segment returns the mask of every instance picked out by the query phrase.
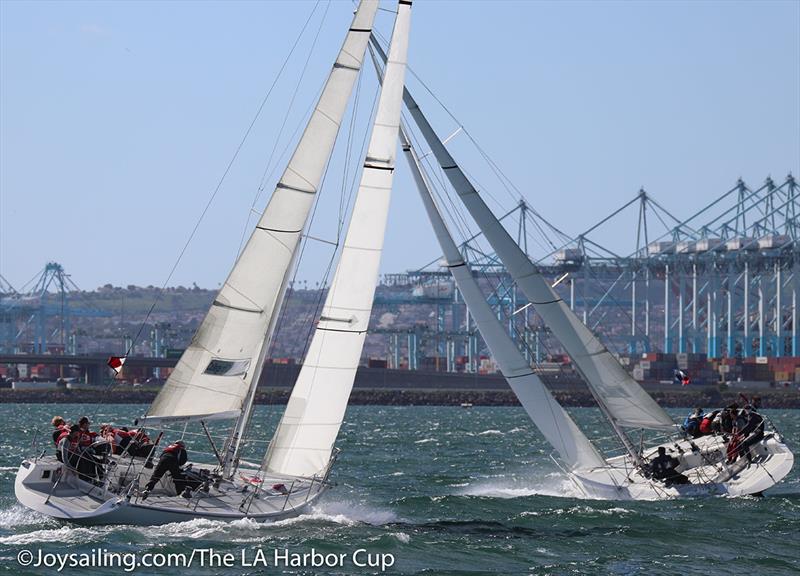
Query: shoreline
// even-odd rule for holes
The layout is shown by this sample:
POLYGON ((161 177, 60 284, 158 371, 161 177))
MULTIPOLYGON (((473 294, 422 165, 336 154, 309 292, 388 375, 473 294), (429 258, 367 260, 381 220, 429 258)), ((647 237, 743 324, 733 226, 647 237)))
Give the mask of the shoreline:
MULTIPOLYGON (((511 390, 442 389, 417 389, 355 388, 351 395, 349 405, 413 406, 459 406, 467 403, 476 406, 520 406, 519 402, 511 390)), ((648 390, 652 397, 661 405, 666 407, 713 406, 725 406, 737 401, 740 393, 761 398, 761 406, 767 409, 800 408, 800 390, 719 390, 713 386, 693 389, 663 390, 648 390)), ((156 396, 158 389, 147 389, 78 390, 16 391, 5 389, 0 390, 0 404, 67 404, 71 403, 90 404, 149 404, 156 396)), ((572 407, 592 407, 596 405, 590 392, 585 389, 551 389, 552 394, 561 405, 572 407)), ((291 389, 283 387, 259 390, 256 396, 256 404, 267 405, 282 405, 288 401, 291 389)))

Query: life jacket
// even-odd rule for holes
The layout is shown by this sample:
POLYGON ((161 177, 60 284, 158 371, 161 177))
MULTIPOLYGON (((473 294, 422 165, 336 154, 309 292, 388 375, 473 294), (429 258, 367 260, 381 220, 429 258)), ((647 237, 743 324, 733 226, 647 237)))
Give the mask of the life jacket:
POLYGON ((69 437, 70 433, 69 427, 62 427, 61 431, 59 435, 56 439, 55 442, 57 446, 58 446, 63 439, 69 437))
POLYGON ((169 453, 177 454, 184 447, 176 443, 174 443, 169 445, 164 450, 164 452, 169 453))
POLYGON ((55 444, 57 445, 61 438, 64 433, 69 433, 70 426, 66 424, 62 424, 54 429, 52 436, 55 444))
POLYGON ((84 447, 89 446, 93 443, 98 435, 96 432, 89 431, 85 431, 81 430, 79 444, 84 447))
POLYGON ((186 449, 182 446, 176 443, 172 443, 163 451, 162 457, 166 455, 171 455, 176 458, 178 465, 182 466, 186 463, 188 459, 188 455, 186 449))

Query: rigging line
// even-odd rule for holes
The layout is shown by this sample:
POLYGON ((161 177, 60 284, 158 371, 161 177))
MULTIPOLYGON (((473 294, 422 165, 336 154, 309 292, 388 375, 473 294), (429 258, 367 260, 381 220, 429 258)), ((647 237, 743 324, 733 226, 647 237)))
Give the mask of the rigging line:
POLYGON ((295 102, 301 85, 307 71, 310 60, 315 48, 320 34, 325 22, 330 6, 330 1, 329 1, 323 14, 320 23, 308 52, 299 77, 296 83, 285 115, 269 156, 262 179, 259 185, 259 192, 263 191, 264 180, 275 155, 279 141, 282 135, 289 117, 289 112, 293 107, 295 102))
POLYGON ((164 289, 170 281, 187 250, 205 216, 209 209, 251 132, 276 84, 298 44, 320 1, 318 0, 296 39, 289 53, 283 63, 274 81, 259 106, 256 113, 223 173, 184 245, 161 288, 157 294, 129 347, 125 354, 127 356, 132 350, 141 335, 143 329, 155 308, 159 302, 164 289))
MULTIPOLYGON (((439 204, 446 212, 461 237, 461 244, 463 244, 468 236, 464 231, 470 229, 464 217, 464 210, 459 208, 458 204, 452 199, 452 194, 448 193, 449 187, 440 169, 438 163, 434 166, 429 156, 426 156, 420 163, 421 168, 427 176, 435 197, 439 199, 439 204)), ((421 150, 420 142, 416 134, 407 130, 409 137, 412 141, 412 148, 416 150, 421 150)), ((406 117, 406 127, 410 124, 406 117)))
MULTIPOLYGON (((542 366, 536 359, 534 352, 525 338, 520 338, 524 348, 532 359, 532 364, 538 368, 540 372, 540 378, 545 382, 549 381, 542 370, 542 366)), ((492 288, 494 293, 498 293, 499 287, 494 284, 490 276, 484 272, 481 273, 492 288)), ((547 342, 540 338, 539 345, 544 348, 546 353, 552 355, 552 350, 547 342)), ((605 425, 613 435, 615 432, 610 423, 606 419, 602 419, 605 425)), ((559 364, 559 371, 562 375, 567 376, 566 368, 563 364, 559 364)), ((519 336, 520 334, 515 322, 511 324, 512 330, 519 336)), ((509 321, 501 304, 500 309, 501 314, 509 321)), ((577 375, 583 379, 582 375, 578 371, 577 375)), ((497 278, 498 282, 502 279, 497 278)), ((612 436, 618 439, 618 437, 612 436)))
MULTIPOLYGON (((420 166, 427 178, 428 182, 431 187, 435 197, 439 199, 439 204, 447 213, 462 238, 467 236, 463 234, 462 225, 450 209, 449 204, 452 204, 452 200, 446 190, 447 185, 438 171, 432 174, 432 172, 430 160, 426 159, 420 162, 420 166), (448 201, 443 201, 445 197, 448 201)), ((417 136, 406 129, 406 132, 412 141, 411 146, 413 150, 419 150, 419 144, 414 144, 413 142, 418 142, 417 136)), ((407 117, 404 121, 406 128, 409 124, 407 117)), ((461 216, 456 209, 456 216, 461 216)), ((452 205, 455 211, 456 206, 452 205)))
MULTIPOLYGON (((516 202, 524 200, 524 196, 520 190, 508 176, 502 170, 496 162, 488 155, 464 126, 436 95, 428 85, 409 67, 409 71, 420 83, 429 94, 434 98, 450 117, 468 137, 495 174, 503 187, 508 192, 510 197, 516 202), (517 195, 512 194, 509 185, 517 195)), ((491 197, 500 207, 504 206, 501 202, 489 192, 487 188, 479 185, 475 179, 467 174, 470 180, 478 184, 478 187, 491 197)), ((555 232, 564 237, 570 237, 554 225, 545 220, 546 224, 555 232)), ((543 234, 548 243, 555 249, 555 246, 548 236, 543 234)), ((385 38, 377 31, 374 33, 384 42, 386 42, 385 38)), ((527 233, 526 236, 535 240, 527 233)))
MULTIPOLYGON (((264 189, 265 182, 274 172, 280 162, 270 169, 279 142, 287 123, 298 92, 306 73, 310 59, 327 16, 330 3, 328 3, 310 48, 299 77, 297 81, 291 98, 284 115, 280 129, 276 137, 251 205, 251 212, 253 211, 264 189)), ((291 137, 278 158, 282 158, 294 139, 303 121, 314 106, 324 86, 322 86, 312 100, 304 115, 300 119, 291 137)), ((249 227, 251 215, 249 211, 242 235, 237 253, 241 253, 249 227)), ((309 20, 313 15, 322 0, 317 0, 309 20)))
POLYGON ((347 187, 348 173, 351 168, 351 160, 353 153, 352 146, 362 83, 363 79, 363 75, 359 73, 355 92, 348 133, 346 152, 344 162, 339 202, 339 210, 336 240, 337 246, 340 241, 341 235, 342 223, 348 202, 346 200, 348 189, 347 187))
MULTIPOLYGON (((371 135, 371 131, 368 127, 364 132, 357 157, 358 161, 352 165, 353 171, 346 198, 344 200, 337 229, 337 240, 340 240, 345 221, 357 188, 356 183, 362 171, 363 160, 366 156, 369 139, 371 135)), ((371 126, 373 120, 377 110, 378 99, 380 91, 380 85, 376 85, 369 111, 367 118, 367 125, 371 126)), ((343 183, 347 176, 346 172, 343 176, 343 183)), ((361 81, 361 75, 359 78, 359 88, 361 81)), ((352 140, 348 145, 352 147, 352 140)), ((354 115, 357 113, 354 107, 354 115)), ((350 159, 354 158, 350 153, 350 159)))
MULTIPOLYGON (((354 166, 349 192, 344 207, 345 209, 339 222, 338 227, 337 238, 341 236, 347 212, 350 210, 351 203, 357 190, 356 182, 359 178, 361 174, 363 163, 359 161, 354 166)), ((377 108, 378 98, 380 91, 380 85, 376 86, 370 113, 368 119, 369 124, 371 127, 377 108)), ((367 129, 364 134, 358 158, 360 160, 366 157, 367 150, 369 139, 371 135, 371 130, 367 129)))
MULTIPOLYGON (((289 303, 294 290, 292 290, 292 295, 287 291, 283 304, 280 315, 276 324, 272 339, 269 343, 268 355, 273 356, 280 332, 288 315, 289 303)), ((314 205, 309 221, 308 227, 309 231, 312 227, 329 169, 330 169, 330 159, 329 159, 320 182, 319 191, 315 196, 314 205)), ((296 279, 304 253, 309 241, 308 235, 302 235, 301 245, 290 283, 293 287, 296 279)), ((327 281, 337 250, 333 250, 329 262, 322 280, 323 284, 327 281)), ((246 429, 242 436, 242 443, 249 440, 250 430, 246 429)), ((315 308, 315 314, 319 307, 320 295, 324 293, 324 289, 320 289, 315 308)), ((301 358, 305 357, 306 350, 309 344, 307 335, 301 358)), ((313 316, 312 318, 311 326, 313 326, 313 316)))

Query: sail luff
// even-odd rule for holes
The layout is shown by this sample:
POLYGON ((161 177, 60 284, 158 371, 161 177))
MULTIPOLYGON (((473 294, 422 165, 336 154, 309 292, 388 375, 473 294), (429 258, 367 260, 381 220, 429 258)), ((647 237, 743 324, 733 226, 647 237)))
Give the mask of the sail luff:
POLYGON ((147 416, 167 417, 239 411, 239 422, 247 421, 247 414, 241 414, 247 399, 258 382, 260 357, 271 336, 268 332, 284 295, 286 283, 304 229, 357 77, 361 67, 378 4, 378 0, 362 0, 310 119, 289 163, 253 232, 187 349, 148 411, 147 416))
POLYGON ((576 316, 550 286, 527 256, 519 247, 488 207, 438 137, 408 90, 404 90, 404 101, 427 143, 457 194, 509 272, 545 322, 562 344, 586 380, 601 398, 619 425, 631 427, 666 430, 674 429, 674 423, 669 416, 625 370, 614 357, 576 316))
POLYGON ((342 422, 354 380, 369 322, 379 268, 394 172, 407 52, 411 1, 400 0, 394 26, 387 65, 359 186, 338 264, 317 326, 285 411, 264 458, 263 467, 270 473, 309 477, 321 473, 327 465, 342 422))
POLYGON ((512 390, 531 419, 569 467, 573 469, 587 469, 605 466, 605 461, 565 410, 558 403, 512 341, 488 304, 469 267, 462 257, 437 207, 417 156, 401 126, 401 142, 427 213, 444 256, 448 268, 483 338, 512 390))

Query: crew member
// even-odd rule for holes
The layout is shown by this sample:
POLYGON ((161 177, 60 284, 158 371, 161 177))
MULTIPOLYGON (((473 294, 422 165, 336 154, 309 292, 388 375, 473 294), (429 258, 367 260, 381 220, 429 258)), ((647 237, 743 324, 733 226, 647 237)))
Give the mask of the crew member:
POLYGON ((764 429, 765 425, 763 417, 750 405, 743 409, 743 416, 744 424, 740 430, 742 440, 737 451, 740 455, 744 454, 749 462, 753 461, 751 447, 762 440, 764 437, 764 429))
POLYGON ((696 438, 700 436, 700 425, 703 418, 703 408, 697 407, 685 420, 682 427, 686 434, 696 438))
POLYGON ((87 416, 82 416, 78 422, 79 429, 81 434, 79 442, 82 447, 87 447, 93 444, 98 435, 98 433, 89 430, 90 422, 87 416))
POLYGON ((181 439, 166 447, 162 453, 150 479, 146 485, 145 489, 141 496, 143 500, 147 498, 156 485, 161 479, 166 472, 170 473, 177 493, 185 497, 191 497, 191 491, 200 486, 201 482, 193 479, 189 478, 181 467, 186 464, 188 457, 184 442, 181 439))
POLYGON ((689 484, 690 482, 686 476, 676 470, 677 467, 680 463, 678 459, 668 455, 667 456, 665 447, 661 446, 658 449, 658 455, 651 462, 651 467, 654 478, 665 481, 664 482, 667 487, 676 484, 689 484))
POLYGON ((73 425, 68 432, 65 432, 60 436, 58 444, 58 451, 59 459, 71 468, 76 470, 80 479, 88 482, 92 482, 98 477, 102 480, 102 472, 99 468, 96 460, 93 456, 91 449, 81 446, 82 431, 79 425, 73 425))
POLYGON ((53 441, 57 445, 60 437, 64 432, 68 432, 70 428, 62 416, 54 416, 51 422, 54 428, 52 435, 53 441))

